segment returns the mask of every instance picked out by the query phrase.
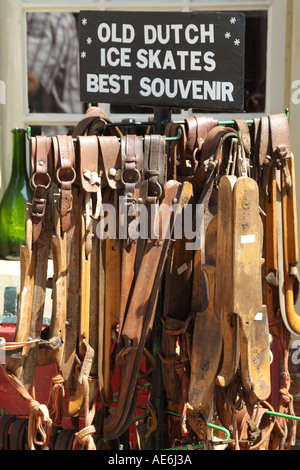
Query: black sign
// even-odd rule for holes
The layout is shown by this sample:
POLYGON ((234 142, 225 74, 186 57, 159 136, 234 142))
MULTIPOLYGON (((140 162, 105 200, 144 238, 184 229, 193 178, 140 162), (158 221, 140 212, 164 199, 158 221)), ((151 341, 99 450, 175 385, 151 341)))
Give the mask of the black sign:
POLYGON ((229 110, 242 111, 244 106, 244 62, 245 16, 241 13, 217 12, 208 13, 198 12, 187 13, 175 12, 81 11, 79 16, 81 101, 156 106, 175 108, 199 108, 211 110, 229 110))

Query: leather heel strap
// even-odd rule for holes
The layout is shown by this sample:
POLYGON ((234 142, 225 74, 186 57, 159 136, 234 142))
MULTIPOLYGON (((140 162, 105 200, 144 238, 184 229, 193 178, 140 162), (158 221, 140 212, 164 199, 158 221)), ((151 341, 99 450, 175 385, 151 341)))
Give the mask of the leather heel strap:
POLYGON ((164 195, 165 173, 165 136, 157 135, 152 135, 148 136, 145 136, 144 145, 144 173, 145 177, 148 181, 148 186, 149 196, 158 197, 156 198, 161 199, 164 195))
POLYGON ((112 189, 118 189, 122 187, 120 176, 121 170, 121 161, 120 144, 117 137, 113 136, 98 136, 99 148, 100 152, 99 159, 99 167, 103 172, 102 188, 108 186, 112 189))
POLYGON ((51 138, 44 136, 37 136, 30 139, 31 166, 31 178, 30 183, 34 192, 32 201, 31 212, 33 227, 32 231, 33 243, 36 243, 40 236, 43 226, 43 221, 46 209, 47 200, 46 199, 46 193, 52 182, 52 153, 51 138))
POLYGON ((142 137, 134 135, 129 135, 121 138, 121 158, 122 166, 121 181, 125 189, 124 193, 133 192, 135 188, 139 188, 141 184, 142 179, 143 165, 143 146, 142 137))
POLYGON ((201 150, 204 142, 209 131, 218 125, 218 121, 211 117, 201 116, 195 116, 187 119, 186 120, 187 137, 186 146, 186 158, 191 161, 195 172, 198 164, 197 159, 197 155, 201 150))
POLYGON ((118 127, 114 126, 112 121, 106 114, 103 109, 96 107, 90 107, 86 112, 75 128, 72 135, 74 137, 85 135, 99 135, 105 130, 107 125, 110 124, 109 130, 109 134, 115 135, 120 138, 122 134, 118 127))
POLYGON ((61 218, 61 223, 62 231, 65 232, 69 230, 72 226, 71 215, 73 199, 72 192, 72 185, 76 179, 75 162, 75 154, 72 136, 57 136, 52 139, 57 140, 57 148, 58 152, 57 167, 55 172, 57 181, 61 192, 59 209, 61 218))
MULTIPOLYGON (((123 198, 120 202, 121 205, 120 212, 122 214, 120 222, 122 232, 127 234, 127 229, 124 224, 123 220, 128 224, 129 221, 133 221, 136 217, 136 211, 138 195, 138 191, 144 179, 143 168, 143 141, 141 136, 131 135, 121 137, 121 162, 122 170, 120 178, 123 189, 123 198)), ((128 239, 133 240, 128 230, 128 239)))
POLYGON ((97 193, 100 182, 99 178, 100 176, 98 166, 99 149, 98 140, 97 136, 79 136, 78 139, 80 155, 79 160, 79 165, 80 179, 81 185, 85 192, 92 193, 97 193))

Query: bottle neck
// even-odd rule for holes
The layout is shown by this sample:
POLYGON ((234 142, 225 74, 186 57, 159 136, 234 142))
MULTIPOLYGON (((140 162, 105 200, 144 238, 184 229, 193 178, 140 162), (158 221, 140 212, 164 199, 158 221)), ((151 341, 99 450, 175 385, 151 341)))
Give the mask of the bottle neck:
POLYGON ((25 179, 27 178, 26 163, 26 131, 23 129, 15 129, 11 132, 13 132, 13 153, 12 176, 14 178, 20 178, 25 179))

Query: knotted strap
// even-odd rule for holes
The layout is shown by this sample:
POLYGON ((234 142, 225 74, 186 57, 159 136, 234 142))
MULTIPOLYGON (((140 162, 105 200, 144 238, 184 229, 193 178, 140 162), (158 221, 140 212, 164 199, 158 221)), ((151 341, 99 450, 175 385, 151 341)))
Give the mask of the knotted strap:
POLYGON ((28 424, 28 450, 35 450, 35 445, 43 446, 47 446, 49 442, 52 423, 52 421, 49 415, 48 409, 46 405, 40 403, 32 397, 22 383, 17 378, 15 375, 9 372, 1 365, 3 371, 8 381, 19 394, 23 398, 28 401, 28 403, 30 410, 30 414, 28 424))
POLYGON ((250 450, 268 450, 271 436, 275 423, 275 417, 265 413, 268 411, 274 411, 272 407, 266 402, 262 402, 254 411, 251 416, 245 406, 236 413, 235 417, 239 439, 239 443, 238 445, 241 449, 250 450))
POLYGON ((77 450, 80 446, 84 446, 86 450, 96 450, 96 446, 92 436, 96 431, 96 427, 92 424, 95 414, 95 406, 96 402, 95 400, 90 411, 89 406, 89 378, 87 374, 83 374, 82 378, 82 382, 84 393, 85 399, 84 422, 84 427, 75 434, 73 445, 73 450, 77 450))

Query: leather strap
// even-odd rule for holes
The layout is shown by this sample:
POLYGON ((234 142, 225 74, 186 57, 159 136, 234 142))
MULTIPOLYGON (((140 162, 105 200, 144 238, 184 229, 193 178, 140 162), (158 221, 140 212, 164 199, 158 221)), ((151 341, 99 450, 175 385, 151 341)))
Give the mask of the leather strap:
POLYGON ((71 216, 73 200, 72 191, 72 185, 76 179, 75 162, 75 154, 73 140, 71 136, 61 135, 53 137, 56 159, 56 165, 55 170, 56 180, 60 189, 60 198, 59 209, 61 220, 62 233, 66 232, 71 228, 72 224, 71 216))
POLYGON ((165 136, 169 138, 173 138, 169 142, 166 148, 167 158, 167 179, 179 180, 179 178, 183 179, 187 177, 191 173, 191 169, 187 167, 186 158, 186 132, 184 124, 180 124, 171 122, 166 124, 165 131, 165 136), (181 131, 181 137, 177 139, 179 131, 181 131))
POLYGON ((295 208, 294 178, 290 142, 290 136, 288 122, 285 114, 269 116, 273 162, 276 167, 277 183, 277 241, 278 247, 277 252, 278 264, 277 268, 278 273, 280 310, 281 316, 287 329, 290 333, 300 335, 300 325, 299 318, 294 307, 299 290, 299 278, 297 272, 297 256, 295 257, 297 250, 297 220, 295 208))
POLYGON ((161 199, 164 195, 165 173, 165 136, 157 135, 151 135, 149 136, 145 136, 144 145, 144 175, 148 182, 148 192, 149 196, 153 196, 161 199))
POLYGON ((218 121, 211 117, 201 116, 195 116, 190 118, 186 118, 187 137, 186 150, 186 155, 189 160, 194 161, 195 159, 195 151, 198 153, 202 148, 204 142, 209 131, 218 125, 218 121))
MULTIPOLYGON (((96 107, 91 107, 87 109, 86 113, 78 123, 74 130, 73 129, 72 137, 76 137, 84 135, 98 135, 102 133, 106 128, 107 124, 113 124, 113 122, 106 114, 103 109, 96 107)), ((112 126, 107 129, 109 129, 109 133, 118 136, 116 137, 121 137, 122 133, 120 132, 119 128, 115 126, 112 126)))
POLYGON ((259 139, 260 144, 259 149, 259 158, 258 162, 259 166, 263 166, 267 153, 268 155, 270 141, 269 140, 269 125, 268 118, 264 116, 260 118, 260 131, 259 135, 260 141, 259 139))
POLYGON ((124 189, 124 195, 128 197, 128 193, 133 194, 135 189, 136 188, 140 188, 143 174, 143 142, 141 136, 132 135, 128 135, 121 138, 121 162, 122 166, 121 181, 123 185, 124 189))
POLYGON ((118 189, 122 187, 121 178, 121 157, 120 144, 117 137, 113 136, 99 136, 98 139, 100 152, 100 156, 99 167, 103 172, 103 177, 102 186, 105 187, 108 185, 111 189, 118 189))
MULTIPOLYGON (((174 153, 174 146, 172 142, 169 142, 166 149, 167 161, 167 179, 176 179, 177 174, 176 161, 176 157, 174 153)), ((173 123, 170 122, 166 124, 165 129, 165 133, 166 137, 174 137, 174 130, 173 123)))
MULTIPOLYGON (((118 406, 115 413, 104 420, 104 438, 110 440, 121 435, 128 427, 129 421, 131 417, 132 410, 135 405, 135 390, 138 373, 147 335, 153 324, 155 307, 157 300, 158 291, 161 284, 164 267, 170 241, 166 236, 171 221, 166 217, 159 217, 158 220, 162 226, 156 231, 161 234, 161 239, 147 244, 134 287, 123 328, 122 333, 123 348, 119 353, 118 357, 120 359, 120 389, 118 406), (144 299, 141 305, 141 298, 144 299)), ((179 198, 180 184, 174 181, 168 181, 165 190, 166 195, 162 203, 170 207, 174 198, 179 198)))
MULTIPOLYGON (((127 222, 136 218, 136 207, 138 194, 135 192, 140 188, 144 178, 143 171, 143 141, 141 136, 131 135, 121 137, 121 164, 122 168, 121 177, 121 182, 123 189, 123 198, 121 202, 122 207, 120 209, 121 214, 127 214, 127 222)), ((127 231, 128 223, 126 228, 121 216, 120 224, 122 233, 125 234, 125 229, 129 239, 131 239, 130 233, 127 231)))
POLYGON ((194 115, 193 117, 187 118, 185 120, 186 131, 187 135, 186 148, 186 154, 187 158, 192 159, 194 151, 197 146, 197 123, 196 118, 194 115))
POLYGON ((207 202, 210 198, 213 187, 215 173, 220 169, 222 162, 222 146, 227 139, 237 138, 237 133, 234 129, 227 127, 219 126, 212 129, 208 134, 203 144, 199 166, 192 181, 194 187, 194 191, 197 199, 199 198, 199 202, 207 206, 207 202))
POLYGON ((78 136, 78 152, 80 185, 84 192, 85 196, 85 231, 86 257, 92 250, 92 241, 94 234, 94 223, 100 216, 102 200, 102 180, 101 176, 102 172, 98 170, 99 145, 97 136, 78 136))
MULTIPOLYGON (((32 300, 29 337, 35 340, 41 337, 46 294, 47 272, 49 254, 50 248, 51 226, 51 209, 49 204, 46 209, 44 220, 44 226, 37 243, 37 248, 35 269, 34 276, 34 288, 32 300)), ((41 347, 40 343, 35 345, 37 346, 29 348, 26 355, 22 355, 24 360, 22 374, 20 378, 25 387, 29 390, 33 382, 39 349, 41 347)))
POLYGON ((239 132, 241 132, 242 141, 244 145, 246 151, 247 157, 249 157, 251 153, 251 138, 248 124, 247 123, 245 120, 235 120, 235 123, 239 132))
MULTIPOLYGON (((162 363, 162 374, 165 388, 169 401, 169 406, 175 407, 181 417, 181 432, 183 436, 186 432, 185 419, 187 396, 187 376, 189 375, 188 354, 188 348, 186 334, 186 330, 189 326, 191 317, 190 315, 191 307, 190 303, 192 288, 193 256, 195 252, 186 249, 186 238, 183 236, 176 239, 170 247, 165 269, 164 294, 164 301, 162 319, 163 326, 162 332, 160 356, 162 363), (180 344, 180 352, 176 348, 178 341, 180 344)), ((177 203, 182 207, 188 204, 192 204, 193 193, 191 183, 185 182, 179 199, 177 203)))
POLYGON ((101 181, 100 176, 98 166, 99 149, 98 138, 95 136, 78 136, 79 156, 79 173, 81 186, 85 192, 92 193, 97 193, 101 181))
POLYGON ((284 145, 287 151, 287 156, 289 156, 291 151, 290 144, 290 135, 288 123, 287 119, 285 114, 278 114, 269 116, 270 129, 271 143, 272 153, 274 154, 284 145))
POLYGON ((38 136, 30 138, 31 168, 31 180, 30 182, 34 192, 32 201, 31 212, 32 221, 33 225, 32 229, 33 243, 37 242, 41 234, 43 227, 43 223, 46 209, 47 201, 46 197, 47 191, 52 182, 52 174, 53 170, 51 138, 44 136, 38 136))
POLYGON ((272 407, 266 402, 262 402, 254 411, 251 417, 246 407, 244 407, 236 413, 235 419, 237 425, 237 429, 240 441, 240 448, 247 450, 268 450, 272 431, 275 424, 275 417, 266 415, 266 411, 274 411, 272 407))

